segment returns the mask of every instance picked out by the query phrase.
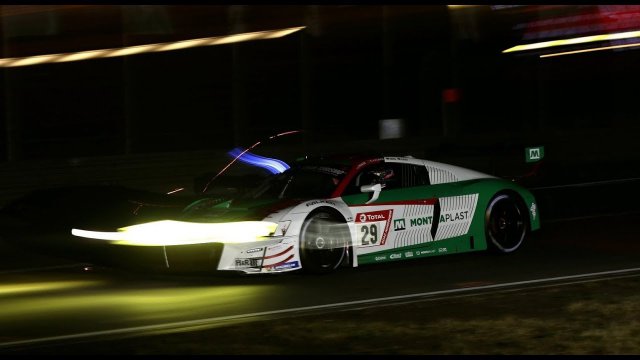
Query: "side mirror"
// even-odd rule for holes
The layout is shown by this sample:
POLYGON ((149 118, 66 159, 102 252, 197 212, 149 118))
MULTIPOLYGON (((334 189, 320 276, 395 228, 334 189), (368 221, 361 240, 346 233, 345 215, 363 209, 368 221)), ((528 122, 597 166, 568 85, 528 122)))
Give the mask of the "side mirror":
POLYGON ((380 184, 371 184, 367 185, 363 185, 359 188, 362 193, 369 192, 373 192, 373 194, 370 200, 365 203, 368 204, 377 200, 382 189, 382 185, 380 184))

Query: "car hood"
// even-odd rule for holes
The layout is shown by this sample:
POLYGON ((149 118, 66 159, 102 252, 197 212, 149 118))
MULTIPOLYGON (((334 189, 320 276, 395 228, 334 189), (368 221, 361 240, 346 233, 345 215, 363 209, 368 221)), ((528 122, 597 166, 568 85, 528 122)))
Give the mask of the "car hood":
POLYGON ((280 212, 285 209, 298 204, 304 199, 270 199, 252 200, 238 199, 230 200, 215 204, 208 203, 206 198, 190 204, 184 211, 183 221, 198 222, 209 222, 213 223, 222 222, 247 221, 259 221, 270 215, 280 212))

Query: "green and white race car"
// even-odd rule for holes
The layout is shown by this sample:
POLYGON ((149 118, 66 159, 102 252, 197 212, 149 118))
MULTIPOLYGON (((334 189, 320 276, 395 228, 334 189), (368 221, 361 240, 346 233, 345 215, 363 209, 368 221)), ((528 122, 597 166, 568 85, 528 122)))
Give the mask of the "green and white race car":
POLYGON ((204 266, 211 269, 239 271, 246 273, 275 273, 302 269, 314 273, 329 272, 343 266, 356 267, 363 264, 393 261, 456 253, 487 250, 505 253, 516 251, 523 243, 530 232, 540 228, 540 217, 534 196, 526 189, 513 182, 461 167, 410 157, 352 157, 308 158, 300 161, 284 172, 269 176, 261 185, 237 198, 223 201, 205 197, 186 206, 181 219, 156 221, 121 228, 116 233, 75 229, 71 232, 77 236, 110 241, 115 244, 162 247, 167 266, 176 261, 183 261, 190 248, 199 254, 204 266))

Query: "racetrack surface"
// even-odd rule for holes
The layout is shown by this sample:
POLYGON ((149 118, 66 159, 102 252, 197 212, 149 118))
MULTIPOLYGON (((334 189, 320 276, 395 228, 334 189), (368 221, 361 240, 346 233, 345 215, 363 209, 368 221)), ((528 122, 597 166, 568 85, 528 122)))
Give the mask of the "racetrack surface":
MULTIPOLYGON (((212 353, 197 345, 206 329, 240 323, 268 326, 286 321, 295 333, 296 326, 305 322, 301 315, 316 314, 329 321, 345 309, 363 311, 392 303, 410 302, 376 314, 383 321, 414 310, 413 301, 439 298, 442 306, 455 302, 456 295, 492 293, 510 288, 532 288, 549 282, 573 282, 585 274, 601 273, 597 278, 619 276, 616 271, 640 268, 640 247, 635 230, 640 217, 624 197, 607 204, 601 201, 600 214, 584 207, 573 211, 573 219, 559 217, 547 218, 542 227, 519 252, 504 256, 480 252, 437 257, 394 263, 369 265, 321 276, 293 273, 274 276, 239 276, 224 274, 210 274, 194 276, 161 276, 103 268, 91 268, 63 259, 33 254, 3 243, 3 253, 12 255, 0 272, 0 353, 174 353, 170 348, 154 345, 153 335, 170 332, 172 339, 182 339, 184 344, 191 344, 189 353, 212 353), (134 341, 135 346, 117 347, 121 341, 134 341), (145 336, 136 340, 125 340, 138 335, 145 336)), ((564 191, 551 197, 545 192, 538 192, 541 214, 552 213, 550 199, 557 203, 562 196, 585 198, 584 194, 564 191)), ((238 339, 224 339, 224 331, 219 331, 215 337, 228 346, 238 339)), ((309 349, 308 353, 337 353, 337 349, 309 349)), ((415 312, 427 320, 434 309, 415 312)), ((227 347, 221 352, 239 351, 237 347, 227 347)), ((341 327, 335 327, 336 337, 340 337, 341 327)), ((563 214, 562 209, 556 207, 555 214, 563 214)), ((634 274, 638 270, 630 270, 624 274, 634 274)))

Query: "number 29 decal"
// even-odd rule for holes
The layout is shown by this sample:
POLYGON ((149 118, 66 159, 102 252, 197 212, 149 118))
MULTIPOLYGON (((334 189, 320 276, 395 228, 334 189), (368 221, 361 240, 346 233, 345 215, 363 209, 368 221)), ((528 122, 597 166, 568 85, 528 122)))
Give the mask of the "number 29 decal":
POLYGON ((362 246, 375 245, 377 245, 376 244, 378 240, 378 235, 377 226, 376 224, 373 224, 369 225, 364 225, 360 228, 361 234, 362 232, 361 244, 362 246))
POLYGON ((355 220, 358 242, 361 247, 384 245, 388 234, 393 212, 393 209, 377 211, 356 214, 355 220))

